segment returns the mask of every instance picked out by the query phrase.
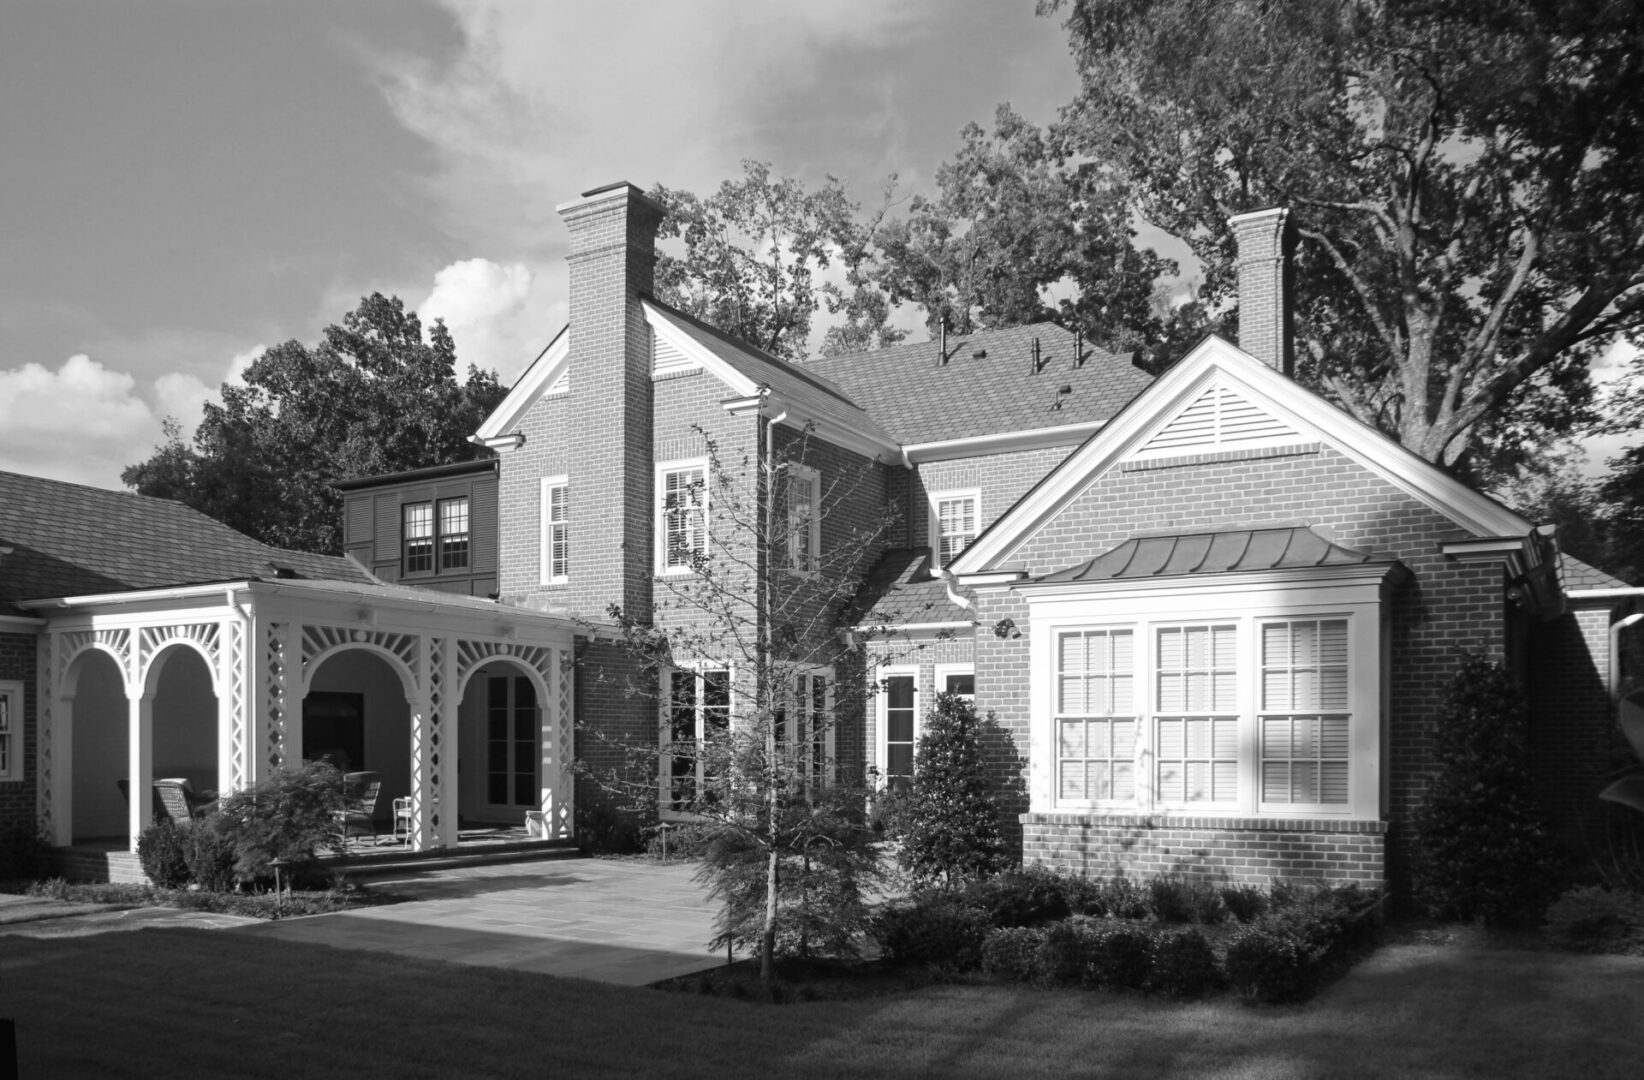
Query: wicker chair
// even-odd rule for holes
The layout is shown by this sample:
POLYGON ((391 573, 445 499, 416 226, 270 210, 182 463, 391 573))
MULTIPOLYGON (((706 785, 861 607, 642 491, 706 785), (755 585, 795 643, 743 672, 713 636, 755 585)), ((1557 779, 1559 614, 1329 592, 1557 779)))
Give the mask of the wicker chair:
POLYGON ((370 834, 374 846, 378 836, 375 808, 382 784, 380 774, 375 772, 355 772, 346 774, 344 778, 344 808, 337 812, 345 842, 352 836, 370 834))
POLYGON ((202 798, 195 793, 189 780, 185 778, 166 778, 153 781, 153 788, 166 816, 176 824, 184 824, 209 814, 215 806, 214 800, 202 798))

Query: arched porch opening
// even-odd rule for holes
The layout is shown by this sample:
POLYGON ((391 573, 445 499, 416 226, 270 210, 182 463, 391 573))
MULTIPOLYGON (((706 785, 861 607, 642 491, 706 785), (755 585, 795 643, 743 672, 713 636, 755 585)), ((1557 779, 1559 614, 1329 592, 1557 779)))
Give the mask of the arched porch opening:
MULTIPOLYGON (((91 647, 73 659, 66 670, 61 696, 61 729, 56 756, 57 766, 68 775, 68 821, 57 824, 70 843, 127 842, 129 827, 129 755, 130 711, 123 675, 116 660, 103 650, 91 647)), ((141 798, 150 799, 145 789, 141 798)))
POLYGON ((341 649, 322 660, 310 679, 302 707, 302 760, 327 760, 344 772, 376 772, 383 782, 372 813, 378 833, 384 838, 393 834, 393 799, 412 795, 413 719, 406 677, 390 661, 367 647, 341 649))
POLYGON ((180 778, 187 779, 196 793, 210 798, 222 788, 219 699, 207 660, 191 646, 174 644, 157 653, 146 678, 145 694, 151 696, 153 778, 180 778))
POLYGON ((549 717, 547 695, 534 670, 511 659, 493 659, 470 674, 457 713, 458 754, 456 798, 461 825, 524 827, 527 813, 543 811, 545 802, 544 756, 543 745, 549 717))

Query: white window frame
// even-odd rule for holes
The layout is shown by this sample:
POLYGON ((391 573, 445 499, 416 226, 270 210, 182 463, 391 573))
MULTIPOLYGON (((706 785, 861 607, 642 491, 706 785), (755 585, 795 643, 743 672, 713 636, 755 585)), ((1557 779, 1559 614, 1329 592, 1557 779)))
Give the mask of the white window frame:
POLYGON ((789 573, 812 577, 817 571, 820 560, 821 538, 821 475, 815 468, 795 463, 785 465, 784 510, 786 525, 785 550, 785 566, 789 573), (801 481, 808 485, 810 495, 803 523, 795 521, 792 483, 801 481))
MULTIPOLYGON (((810 680, 824 679, 823 728, 822 746, 824 758, 820 781, 822 788, 832 785, 836 778, 836 678, 833 670, 819 666, 807 666, 789 673, 793 677, 786 689, 782 721, 784 728, 777 733, 778 741, 792 758, 799 753, 800 744, 787 729, 792 723, 792 714, 787 711, 800 700, 798 685, 804 679, 807 693, 815 692, 810 680)), ((803 787, 809 787, 808 770, 803 787)), ((805 745, 810 746, 810 739, 805 739, 805 745)))
POLYGON ((569 580, 569 530, 570 518, 568 477, 564 474, 542 478, 540 488, 540 583, 548 585, 566 584, 569 580), (557 527, 566 532, 566 545, 565 574, 554 574, 554 538, 553 531, 557 527), (557 488, 564 488, 565 519, 557 523, 552 520, 552 491, 557 488))
POLYGON ((0 697, 4 703, 0 708, 4 710, 5 726, 0 729, 0 782, 22 781, 24 776, 25 714, 24 685, 21 681, 7 680, 0 682, 0 697))
POLYGON ((929 522, 929 541, 933 565, 938 567, 946 565, 942 558, 940 506, 943 501, 962 499, 971 499, 974 509, 974 522, 976 531, 965 546, 969 546, 984 529, 981 489, 973 487, 935 491, 929 494, 928 516, 929 522))
POLYGON ((920 669, 916 666, 887 666, 874 672, 873 677, 878 686, 875 695, 876 738, 875 761, 881 787, 888 786, 890 777, 888 758, 888 719, 889 697, 885 684, 892 677, 910 677, 913 682, 913 710, 912 741, 915 764, 917 759, 917 749, 921 737, 925 695, 920 682, 920 669))
POLYGON ((702 475, 701 497, 698 511, 701 517, 701 553, 705 554, 709 551, 710 485, 708 460, 705 456, 657 463, 655 470, 654 518, 655 522, 655 573, 659 576, 679 576, 691 573, 692 567, 688 564, 668 565, 668 528, 666 502, 666 484, 669 474, 697 470, 702 475))
MULTIPOLYGON (((706 673, 719 671, 726 672, 728 695, 726 720, 727 728, 736 723, 736 670, 732 664, 711 660, 688 660, 660 667, 658 672, 659 686, 658 735, 661 752, 658 756, 658 798, 659 816, 669 820, 695 820, 698 815, 676 809, 673 804, 673 756, 665 751, 672 743, 672 684, 675 673, 689 673, 695 678, 695 737, 700 747, 705 735, 704 712, 704 687, 706 673)), ((700 787, 706 781, 703 759, 699 756, 696 761, 695 783, 700 787)))
POLYGON ((1353 574, 1307 577, 1308 571, 1230 576, 1208 591, 1204 581, 1177 581, 1170 584, 1125 582, 1101 590, 1077 587, 1030 592, 1030 805, 1032 812, 1126 812, 1203 817, 1235 817, 1380 819, 1385 788, 1381 766, 1386 736, 1385 691, 1382 670, 1388 645, 1382 616, 1381 589, 1385 566, 1368 566, 1353 574), (1275 622, 1346 619, 1348 634, 1348 798, 1345 804, 1266 803, 1261 800, 1260 628, 1275 622), (1238 798, 1228 803, 1166 802, 1158 796, 1155 751, 1158 715, 1155 654, 1159 629, 1188 625, 1236 625, 1236 714, 1239 718, 1238 798), (1058 800, 1056 769, 1058 749, 1056 725, 1057 643, 1061 631, 1133 628, 1138 722, 1134 800, 1116 804, 1058 800))
MULTIPOLYGON (((958 675, 967 675, 971 677, 974 685, 975 670, 973 664, 966 663, 935 664, 934 671, 933 692, 938 695, 945 692, 948 677, 958 675)), ((974 704, 975 700, 975 694, 963 695, 974 704)))
POLYGON ((1058 810, 1133 809, 1139 805, 1143 781, 1142 770, 1142 730, 1148 721, 1143 709, 1143 689, 1141 685, 1146 677, 1137 657, 1142 650, 1141 631, 1134 623, 1088 623, 1084 625, 1060 625, 1051 631, 1051 685, 1049 691, 1049 711, 1047 747, 1050 793, 1058 810), (1132 784, 1137 796, 1129 800, 1063 799, 1060 795, 1060 723, 1063 718, 1059 705, 1060 690, 1058 660, 1061 636, 1067 634, 1130 632, 1132 636, 1132 714, 1137 730, 1135 759, 1132 764, 1132 784))

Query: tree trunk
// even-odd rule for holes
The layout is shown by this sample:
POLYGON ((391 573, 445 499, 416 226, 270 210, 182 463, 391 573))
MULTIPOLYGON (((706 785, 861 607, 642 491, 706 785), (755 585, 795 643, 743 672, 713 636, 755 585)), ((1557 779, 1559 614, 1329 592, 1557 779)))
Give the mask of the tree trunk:
POLYGON ((766 910, 760 950, 760 977, 762 982, 769 983, 775 980, 774 962, 779 874, 779 854, 773 834, 768 863, 766 910))

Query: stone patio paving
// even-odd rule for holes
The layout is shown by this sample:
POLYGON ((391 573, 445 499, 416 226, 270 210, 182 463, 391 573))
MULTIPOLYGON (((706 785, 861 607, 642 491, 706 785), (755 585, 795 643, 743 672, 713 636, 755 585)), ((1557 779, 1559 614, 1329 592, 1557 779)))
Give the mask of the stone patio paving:
POLYGON ((703 888, 694 882, 695 864, 613 859, 561 858, 545 861, 421 871, 372 878, 373 887, 410 898, 407 903, 234 927, 231 932, 484 966, 500 967, 628 985, 642 985, 723 963, 723 955, 708 952, 715 910, 707 903, 703 888))

